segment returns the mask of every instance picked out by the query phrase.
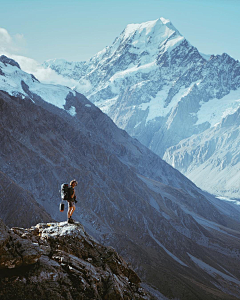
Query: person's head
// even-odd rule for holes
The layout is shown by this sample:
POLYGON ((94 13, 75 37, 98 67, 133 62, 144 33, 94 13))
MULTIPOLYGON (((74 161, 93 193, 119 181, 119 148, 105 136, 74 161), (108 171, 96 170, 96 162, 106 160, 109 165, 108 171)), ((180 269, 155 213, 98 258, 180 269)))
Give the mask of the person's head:
POLYGON ((76 180, 75 179, 70 182, 70 186, 74 187, 78 185, 76 184, 78 184, 76 180))

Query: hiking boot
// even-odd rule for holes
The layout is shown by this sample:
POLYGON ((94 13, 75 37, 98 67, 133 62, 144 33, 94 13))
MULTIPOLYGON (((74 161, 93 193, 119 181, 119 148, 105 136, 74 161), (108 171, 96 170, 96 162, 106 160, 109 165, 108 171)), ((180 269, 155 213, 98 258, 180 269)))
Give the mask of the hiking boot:
POLYGON ((74 218, 73 220, 71 216, 70 218, 72 222, 75 222, 74 218))
POLYGON ((67 222, 70 224, 73 224, 74 223, 73 219, 70 218, 69 217, 67 222))

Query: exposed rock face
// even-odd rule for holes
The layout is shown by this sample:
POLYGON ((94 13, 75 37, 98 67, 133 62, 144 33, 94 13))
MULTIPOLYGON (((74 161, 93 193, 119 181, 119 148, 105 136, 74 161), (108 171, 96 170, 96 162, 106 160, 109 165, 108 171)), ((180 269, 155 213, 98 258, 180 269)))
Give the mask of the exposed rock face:
POLYGON ((82 225, 78 224, 74 225, 69 225, 66 223, 51 223, 46 224, 42 223, 28 229, 17 228, 7 229, 0 220, 0 255, 0 299, 32 299, 90 299, 107 299, 111 300, 118 299, 137 299, 146 300, 151 298, 140 286, 140 279, 128 264, 110 247, 104 247, 87 235, 82 225))
MULTIPOLYGON (((13 269, 19 267, 33 264, 37 262, 41 255, 39 246, 35 243, 32 242, 25 238, 20 238, 17 234, 11 233, 9 229, 5 225, 0 218, 0 270, 5 269, 13 269)), ((4 274, 2 272, 1 276, 4 274)))
POLYGON ((7 64, 11 64, 9 65, 15 66, 20 69, 20 66, 19 65, 15 60, 11 59, 8 57, 4 55, 1 55, 0 57, 0 61, 6 65, 7 64))
MULTIPOLYGON (((210 128, 213 130, 215 124, 221 122, 222 118, 235 112, 240 105, 240 63, 226 54, 206 57, 200 54, 197 49, 188 42, 168 20, 161 19, 140 24, 130 24, 116 39, 111 46, 107 47, 86 62, 77 63, 55 60, 45 62, 45 66, 52 68, 59 74, 80 81, 75 87, 91 101, 109 115, 116 124, 160 156, 164 157, 165 151, 170 164, 179 155, 174 153, 174 149, 178 149, 181 145, 183 140, 194 135, 200 135, 210 128)), ((223 187, 223 180, 213 181, 211 186, 207 185, 209 192, 221 191, 223 195, 240 198, 240 190, 236 188, 233 182, 238 168, 227 162, 228 166, 234 171, 223 170, 222 174, 228 179, 228 186, 223 187)), ((208 164, 208 170, 214 174, 217 170, 214 164, 210 165, 206 158, 201 156, 202 169, 198 167, 198 162, 191 167, 197 168, 198 178, 192 173, 185 170, 189 167, 185 159, 174 166, 203 188, 207 188, 204 181, 206 177, 203 164, 208 164)), ((222 159, 218 151, 213 150, 212 157, 214 161, 222 159)), ((215 135, 211 137, 214 144, 215 135)))
POLYGON ((16 226, 20 226, 29 227, 36 224, 40 222, 45 222, 53 220, 51 216, 46 212, 43 206, 39 205, 39 203, 35 200, 33 196, 29 191, 25 190, 19 186, 12 180, 6 176, 3 172, 0 171, 0 206, 1 208, 0 213, 0 217, 9 227, 16 226))
POLYGON ((103 113, 82 95, 62 86, 45 85, 13 66, 5 66, 0 63, 5 75, 0 81, 5 90, 0 93, 0 112, 1 136, 0 161, 2 170, 20 186, 32 192, 36 200, 57 220, 66 220, 66 209, 64 214, 58 211, 60 197, 59 190, 61 183, 76 178, 79 183, 76 189, 78 203, 73 217, 81 222, 90 234, 106 245, 112 245, 123 257, 129 261, 142 279, 168 297, 187 300, 210 299, 239 299, 240 262, 239 257, 239 232, 240 228, 238 211, 230 205, 226 205, 198 189, 194 184, 136 140, 132 139, 125 131, 121 130, 103 113))

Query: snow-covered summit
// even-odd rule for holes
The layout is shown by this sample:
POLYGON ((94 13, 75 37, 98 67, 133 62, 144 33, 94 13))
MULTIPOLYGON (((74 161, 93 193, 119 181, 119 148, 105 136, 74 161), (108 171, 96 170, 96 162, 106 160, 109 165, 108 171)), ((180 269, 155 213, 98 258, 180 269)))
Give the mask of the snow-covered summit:
POLYGON ((172 24, 170 21, 163 18, 158 18, 160 19, 139 24, 129 24, 120 36, 120 40, 123 37, 122 43, 125 40, 132 44, 133 47, 137 49, 131 53, 135 53, 138 51, 147 51, 151 52, 148 54, 157 54, 163 43, 166 43, 165 48, 167 49, 173 46, 183 40, 184 38, 172 24), (171 41, 167 42, 169 38, 171 41))
POLYGON ((133 54, 140 55, 144 52, 144 55, 150 54, 151 55, 156 55, 161 47, 165 46, 166 50, 169 46, 171 46, 177 42, 182 41, 184 38, 179 32, 172 24, 170 21, 163 18, 159 18, 159 19, 142 23, 136 24, 128 24, 121 34, 115 40, 111 46, 104 49, 96 54, 90 61, 95 61, 99 58, 103 58, 110 55, 111 56, 115 54, 122 56, 122 51, 124 52, 128 51, 133 54), (170 44, 166 44, 169 38, 172 42, 170 44))
POLYGON ((106 86, 104 82, 109 81, 113 83, 112 91, 116 89, 119 90, 117 86, 122 82, 117 78, 128 76, 129 74, 134 76, 138 71, 142 73, 147 73, 152 70, 156 69, 156 66, 159 62, 160 57, 167 51, 169 56, 172 51, 183 42, 189 44, 186 40, 173 25, 170 21, 161 17, 158 19, 138 24, 129 24, 115 40, 111 45, 106 47, 95 55, 88 61, 78 62, 69 62, 65 60, 57 59, 47 60, 43 65, 45 68, 49 68, 66 77, 79 81, 75 88, 79 91, 83 93, 88 97, 92 97, 96 90, 101 90, 106 86))
POLYGON ((163 18, 159 18, 159 19, 138 24, 128 24, 123 32, 123 36, 126 38, 133 36, 137 32, 145 34, 146 36, 161 35, 170 36, 175 32, 179 34, 180 35, 178 31, 172 24, 169 20, 163 18))

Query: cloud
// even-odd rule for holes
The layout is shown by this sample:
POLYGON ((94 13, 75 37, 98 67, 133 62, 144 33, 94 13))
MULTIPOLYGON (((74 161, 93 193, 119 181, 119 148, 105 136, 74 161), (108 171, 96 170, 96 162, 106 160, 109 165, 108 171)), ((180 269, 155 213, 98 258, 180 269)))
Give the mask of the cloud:
MULTIPOLYGON (((5 55, 8 57, 13 59, 18 62, 22 70, 26 72, 34 75, 40 82, 54 84, 59 84, 67 86, 73 89, 78 83, 77 81, 69 78, 64 77, 58 74, 53 70, 49 68, 45 68, 35 60, 21 55, 20 54, 24 50, 23 46, 25 46, 26 42, 23 34, 18 33, 13 36, 10 35, 6 29, 0 27, 0 55, 5 55)), ((86 84, 82 85, 86 88, 86 84)))
POLYGON ((0 28, 0 43, 1 47, 3 45, 8 45, 12 42, 12 38, 11 37, 7 31, 6 29, 2 28, 0 28))
POLYGON ((11 49, 12 49, 13 46, 11 45, 13 44, 11 36, 9 34, 6 29, 2 28, 0 28, 0 51, 3 52, 7 51, 11 49))
POLYGON ((91 88, 91 83, 90 81, 85 79, 82 79, 78 82, 77 82, 74 89, 79 92, 84 94, 88 92, 91 88))
POLYGON ((21 41, 25 40, 24 37, 24 35, 22 34, 17 33, 15 36, 16 40, 21 41))
POLYGON ((24 50, 26 43, 25 39, 23 34, 18 33, 13 36, 11 36, 5 28, 1 28, 0 26, 0 51, 3 52, 18 53, 24 51, 24 50))

